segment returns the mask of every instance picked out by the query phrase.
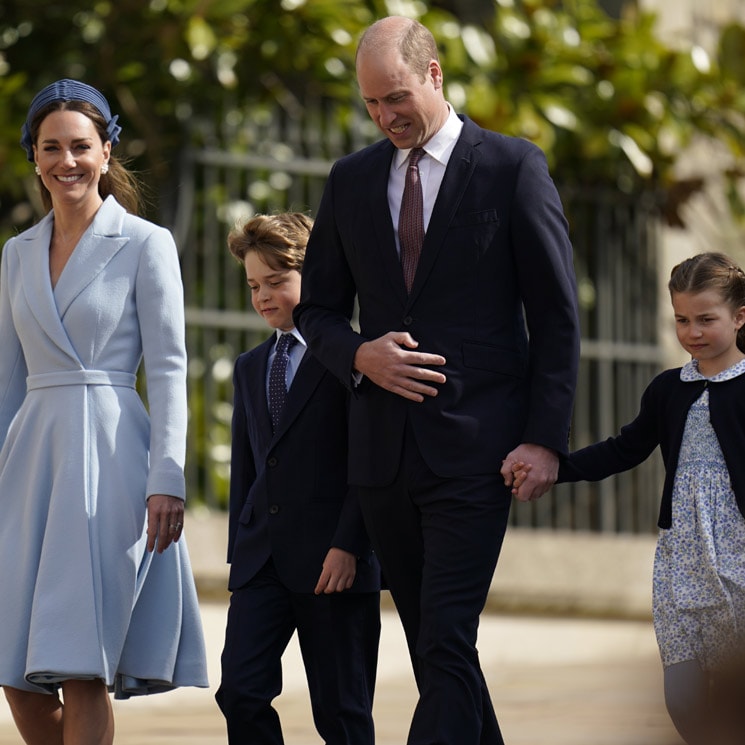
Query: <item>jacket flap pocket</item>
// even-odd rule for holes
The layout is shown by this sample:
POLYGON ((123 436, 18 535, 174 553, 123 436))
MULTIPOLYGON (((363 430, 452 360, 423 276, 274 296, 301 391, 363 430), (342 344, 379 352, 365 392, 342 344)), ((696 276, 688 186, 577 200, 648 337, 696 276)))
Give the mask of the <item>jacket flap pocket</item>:
POLYGON ((513 350, 487 344, 469 341, 464 341, 462 347, 464 364, 468 367, 490 371, 515 377, 522 378, 526 375, 527 367, 527 360, 513 350))

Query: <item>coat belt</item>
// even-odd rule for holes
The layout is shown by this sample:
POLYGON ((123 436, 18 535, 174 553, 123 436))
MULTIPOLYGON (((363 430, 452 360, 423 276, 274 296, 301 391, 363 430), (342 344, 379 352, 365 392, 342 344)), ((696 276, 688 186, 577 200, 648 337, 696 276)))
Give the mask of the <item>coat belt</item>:
POLYGON ((136 375, 127 372, 84 369, 37 374, 28 376, 26 380, 27 391, 43 388, 62 386, 93 385, 103 385, 135 388, 136 382, 136 375))

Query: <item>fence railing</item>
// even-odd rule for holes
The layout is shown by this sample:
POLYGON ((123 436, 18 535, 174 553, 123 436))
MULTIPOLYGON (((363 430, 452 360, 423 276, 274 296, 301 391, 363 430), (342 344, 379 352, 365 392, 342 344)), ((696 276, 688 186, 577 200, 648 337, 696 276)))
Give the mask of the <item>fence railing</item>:
MULTIPOLYGON (((229 474, 230 418, 232 411, 232 367, 236 356, 268 336, 268 329, 252 310, 243 272, 226 250, 226 237, 236 218, 253 213, 290 209, 314 212, 333 160, 344 152, 344 143, 337 143, 338 152, 331 152, 325 143, 322 157, 311 156, 301 131, 289 143, 266 142, 254 152, 245 155, 213 149, 192 152, 186 160, 175 232, 181 251, 185 286, 189 375, 190 422, 187 475, 191 499, 202 499, 210 506, 225 506, 229 474)), ((572 431, 572 447, 582 446, 613 434, 636 414, 642 390, 662 366, 662 352, 658 343, 656 215, 653 199, 634 199, 604 191, 582 192, 566 189, 561 192, 570 225, 579 282, 583 339, 580 375, 572 431)), ((511 518, 515 525, 563 529, 644 532, 654 531, 662 479, 661 462, 656 453, 642 467, 595 484, 558 485, 549 496, 531 504, 516 504, 511 518)))

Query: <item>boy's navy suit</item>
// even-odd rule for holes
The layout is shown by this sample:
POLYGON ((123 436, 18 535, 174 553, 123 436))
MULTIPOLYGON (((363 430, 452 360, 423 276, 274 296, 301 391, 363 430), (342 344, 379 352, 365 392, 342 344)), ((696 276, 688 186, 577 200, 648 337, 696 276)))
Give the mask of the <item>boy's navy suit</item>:
POLYGON ((239 357, 235 365, 228 556, 230 564, 229 587, 232 593, 223 664, 223 681, 216 697, 227 720, 230 743, 283 743, 279 722, 270 702, 281 690, 280 658, 296 627, 306 669, 316 725, 327 745, 361 745, 373 742, 371 710, 379 634, 379 603, 380 571, 370 548, 355 493, 347 487, 347 393, 336 378, 306 351, 290 386, 277 430, 273 434, 266 393, 267 363, 277 338, 275 333, 267 341, 239 357), (358 556, 356 577, 352 588, 342 593, 313 595, 327 553, 334 546, 358 556))

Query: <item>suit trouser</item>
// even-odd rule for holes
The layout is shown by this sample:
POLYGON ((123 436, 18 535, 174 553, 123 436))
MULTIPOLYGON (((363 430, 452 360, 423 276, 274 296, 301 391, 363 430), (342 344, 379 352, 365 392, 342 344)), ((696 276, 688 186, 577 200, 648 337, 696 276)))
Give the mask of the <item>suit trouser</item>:
POLYGON ((278 714, 271 704, 282 688, 281 658, 296 628, 309 687, 313 716, 317 730, 326 745, 374 745, 372 710, 380 629, 379 592, 326 594, 290 593, 277 576, 271 560, 251 581, 232 593, 228 613, 225 646, 221 657, 222 677, 216 699, 226 719, 229 745, 280 745, 284 743, 278 714))
POLYGON ((476 646, 479 617, 487 597, 506 528, 512 498, 499 474, 452 478, 437 477, 424 462, 409 427, 407 433, 399 471, 393 483, 383 488, 360 488, 360 499, 367 529, 404 628, 419 693, 407 745, 504 745, 480 665, 476 646))

